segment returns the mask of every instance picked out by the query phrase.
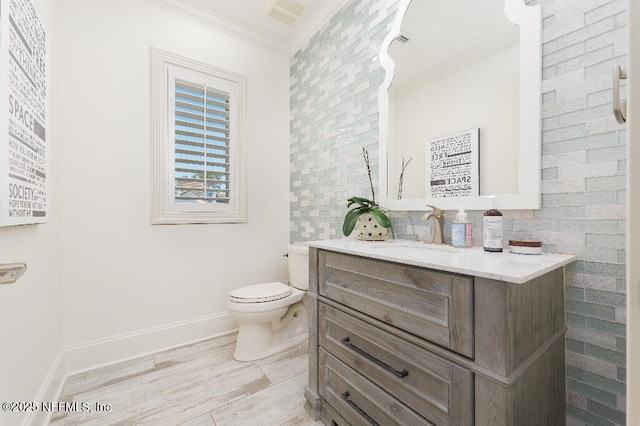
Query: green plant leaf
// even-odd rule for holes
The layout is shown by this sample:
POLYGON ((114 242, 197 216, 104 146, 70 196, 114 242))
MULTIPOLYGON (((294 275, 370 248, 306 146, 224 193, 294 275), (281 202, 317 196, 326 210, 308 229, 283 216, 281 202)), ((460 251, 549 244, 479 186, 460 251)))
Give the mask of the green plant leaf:
POLYGON ((381 211, 377 209, 371 209, 369 212, 372 214, 379 224, 385 228, 389 228, 393 225, 392 224, 390 220, 386 214, 381 211))
POLYGON ((365 198, 359 197, 352 197, 347 200, 348 202, 348 206, 346 207, 352 207, 350 206, 357 203, 360 207, 364 207, 369 208, 374 206, 374 202, 370 200, 365 198))
POLYGON ((343 233, 345 236, 349 236, 353 230, 356 224, 359 217, 364 211, 356 207, 355 209, 348 211, 345 217, 343 225, 343 233))

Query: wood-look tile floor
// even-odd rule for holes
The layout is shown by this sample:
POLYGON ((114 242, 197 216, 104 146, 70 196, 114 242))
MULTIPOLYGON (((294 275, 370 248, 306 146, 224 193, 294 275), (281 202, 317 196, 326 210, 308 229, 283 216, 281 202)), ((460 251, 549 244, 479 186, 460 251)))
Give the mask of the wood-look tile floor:
POLYGON ((237 362, 232 356, 237 333, 162 352, 68 377, 59 400, 77 404, 74 411, 55 413, 49 425, 151 425, 220 426, 227 425, 250 426, 304 426, 322 424, 313 421, 304 409, 304 387, 308 380, 308 346, 306 342, 283 353, 252 362, 237 362))

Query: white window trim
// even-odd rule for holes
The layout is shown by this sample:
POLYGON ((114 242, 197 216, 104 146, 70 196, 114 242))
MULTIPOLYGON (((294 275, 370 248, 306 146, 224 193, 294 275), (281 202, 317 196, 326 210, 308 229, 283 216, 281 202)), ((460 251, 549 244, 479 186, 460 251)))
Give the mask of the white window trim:
POLYGON ((245 136, 246 132, 245 106, 246 102, 246 77, 238 74, 154 48, 151 48, 151 182, 151 224, 241 223, 247 221, 246 148, 245 136), (203 205, 194 203, 190 209, 185 209, 184 202, 177 208, 175 201, 175 183, 174 124, 170 121, 173 95, 169 89, 169 70, 177 66, 184 69, 206 74, 216 79, 224 80, 237 87, 236 120, 232 125, 237 133, 233 143, 234 161, 232 180, 236 194, 235 203, 227 209, 202 209, 203 205))

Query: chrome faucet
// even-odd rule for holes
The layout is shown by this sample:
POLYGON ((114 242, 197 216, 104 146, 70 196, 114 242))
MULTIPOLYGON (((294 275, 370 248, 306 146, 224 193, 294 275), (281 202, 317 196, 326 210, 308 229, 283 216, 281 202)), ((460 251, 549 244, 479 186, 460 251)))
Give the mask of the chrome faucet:
POLYGON ((425 214, 422 219, 424 220, 428 220, 432 218, 434 222, 434 231, 432 244, 445 244, 444 229, 445 226, 444 211, 432 205, 428 205, 428 207, 431 207, 433 211, 429 214, 425 214))

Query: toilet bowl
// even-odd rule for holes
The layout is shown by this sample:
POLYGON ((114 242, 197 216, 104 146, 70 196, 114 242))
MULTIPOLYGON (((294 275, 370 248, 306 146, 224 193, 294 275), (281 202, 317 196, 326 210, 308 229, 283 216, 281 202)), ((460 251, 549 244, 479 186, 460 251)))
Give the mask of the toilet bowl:
POLYGON ((238 335, 233 357, 239 361, 253 361, 288 349, 301 343, 308 338, 308 311, 302 299, 308 289, 309 268, 308 263, 308 246, 289 244, 287 248, 290 285, 279 282, 274 282, 247 286, 229 292, 227 306, 230 313, 238 324, 238 335))

